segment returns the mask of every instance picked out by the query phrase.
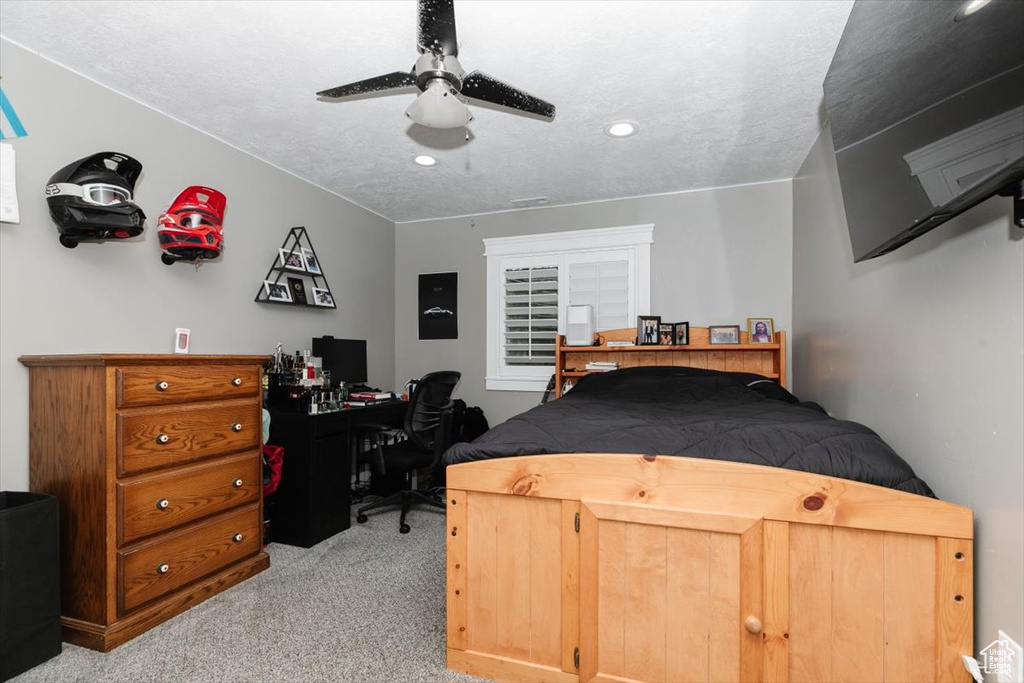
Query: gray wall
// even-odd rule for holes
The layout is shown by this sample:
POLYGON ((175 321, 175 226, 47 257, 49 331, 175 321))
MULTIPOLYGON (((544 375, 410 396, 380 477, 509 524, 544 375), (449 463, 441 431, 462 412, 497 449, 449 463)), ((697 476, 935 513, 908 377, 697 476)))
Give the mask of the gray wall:
POLYGON ((791 182, 783 181, 771 183, 438 220, 396 224, 395 282, 396 378, 401 381, 438 369, 457 369, 464 374, 457 394, 471 405, 481 405, 492 426, 539 403, 540 392, 486 391, 483 384, 486 372, 486 277, 483 238, 653 223, 651 313, 671 322, 688 321, 693 325, 746 324, 746 317, 773 316, 778 329, 790 329, 791 312, 791 182), (417 274, 450 271, 459 272, 459 340, 417 340, 417 274))
POLYGON ((1024 558, 1022 483, 1024 479, 1024 324, 1024 234, 1010 224, 1010 199, 993 198, 887 256, 859 264, 853 263, 829 130, 824 131, 793 182, 793 265, 794 357, 792 365, 796 393, 802 398, 818 401, 836 416, 865 423, 881 434, 942 499, 974 508, 976 519, 976 650, 995 640, 997 627, 1024 643, 1024 587, 1020 579, 1024 558))
POLYGON ((386 387, 394 383, 394 236, 393 223, 9 43, 2 40, 3 87, 30 134, 11 141, 17 152, 21 224, 0 224, 0 488, 28 489, 28 371, 16 361, 21 354, 109 352, 170 353, 174 327, 192 328, 192 353, 270 354, 279 340, 287 350, 310 347, 310 338, 324 333, 369 339, 370 380, 386 387), (105 149, 128 153, 143 162, 144 172, 137 186, 137 199, 148 216, 146 232, 132 240, 84 243, 72 251, 59 245, 57 229, 48 216, 43 189, 52 173, 74 160, 105 149), (227 194, 223 257, 196 270, 189 264, 162 265, 155 220, 181 190, 189 184, 207 184, 227 194), (256 303, 252 300, 290 227, 306 226, 338 305, 337 311, 294 308, 256 303))

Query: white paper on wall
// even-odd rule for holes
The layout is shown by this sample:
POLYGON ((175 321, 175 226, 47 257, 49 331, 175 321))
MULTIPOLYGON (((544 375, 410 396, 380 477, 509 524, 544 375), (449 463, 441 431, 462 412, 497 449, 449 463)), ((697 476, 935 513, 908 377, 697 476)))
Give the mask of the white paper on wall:
POLYGON ((16 168, 15 151, 12 145, 5 143, 0 143, 0 222, 13 223, 20 223, 16 184, 16 168))

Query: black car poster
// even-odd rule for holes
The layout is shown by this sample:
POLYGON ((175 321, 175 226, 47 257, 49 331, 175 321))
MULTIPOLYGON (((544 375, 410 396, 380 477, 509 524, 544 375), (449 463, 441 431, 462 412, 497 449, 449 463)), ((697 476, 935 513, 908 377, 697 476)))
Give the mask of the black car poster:
POLYGON ((442 339, 458 339, 457 301, 458 297, 458 272, 447 273, 419 274, 419 340, 442 339))

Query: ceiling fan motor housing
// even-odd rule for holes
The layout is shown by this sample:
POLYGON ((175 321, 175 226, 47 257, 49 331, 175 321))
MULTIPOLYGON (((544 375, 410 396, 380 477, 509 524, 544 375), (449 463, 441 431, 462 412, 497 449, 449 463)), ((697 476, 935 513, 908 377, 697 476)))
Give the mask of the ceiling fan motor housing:
POLYGON ((421 55, 414 65, 412 72, 415 76, 417 86, 421 91, 425 91, 430 82, 436 79, 442 79, 450 84, 456 95, 461 89, 465 72, 455 56, 438 55, 428 52, 421 55))

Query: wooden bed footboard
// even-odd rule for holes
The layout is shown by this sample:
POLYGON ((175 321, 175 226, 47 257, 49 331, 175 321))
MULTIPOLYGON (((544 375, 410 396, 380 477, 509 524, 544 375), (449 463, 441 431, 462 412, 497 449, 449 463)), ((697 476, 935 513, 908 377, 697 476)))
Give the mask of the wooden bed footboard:
POLYGON ((973 515, 970 509, 920 496, 841 479, 781 469, 701 459, 612 454, 567 454, 495 459, 451 466, 447 471, 447 668, 493 679, 523 681, 970 681, 960 656, 973 654, 973 515))

